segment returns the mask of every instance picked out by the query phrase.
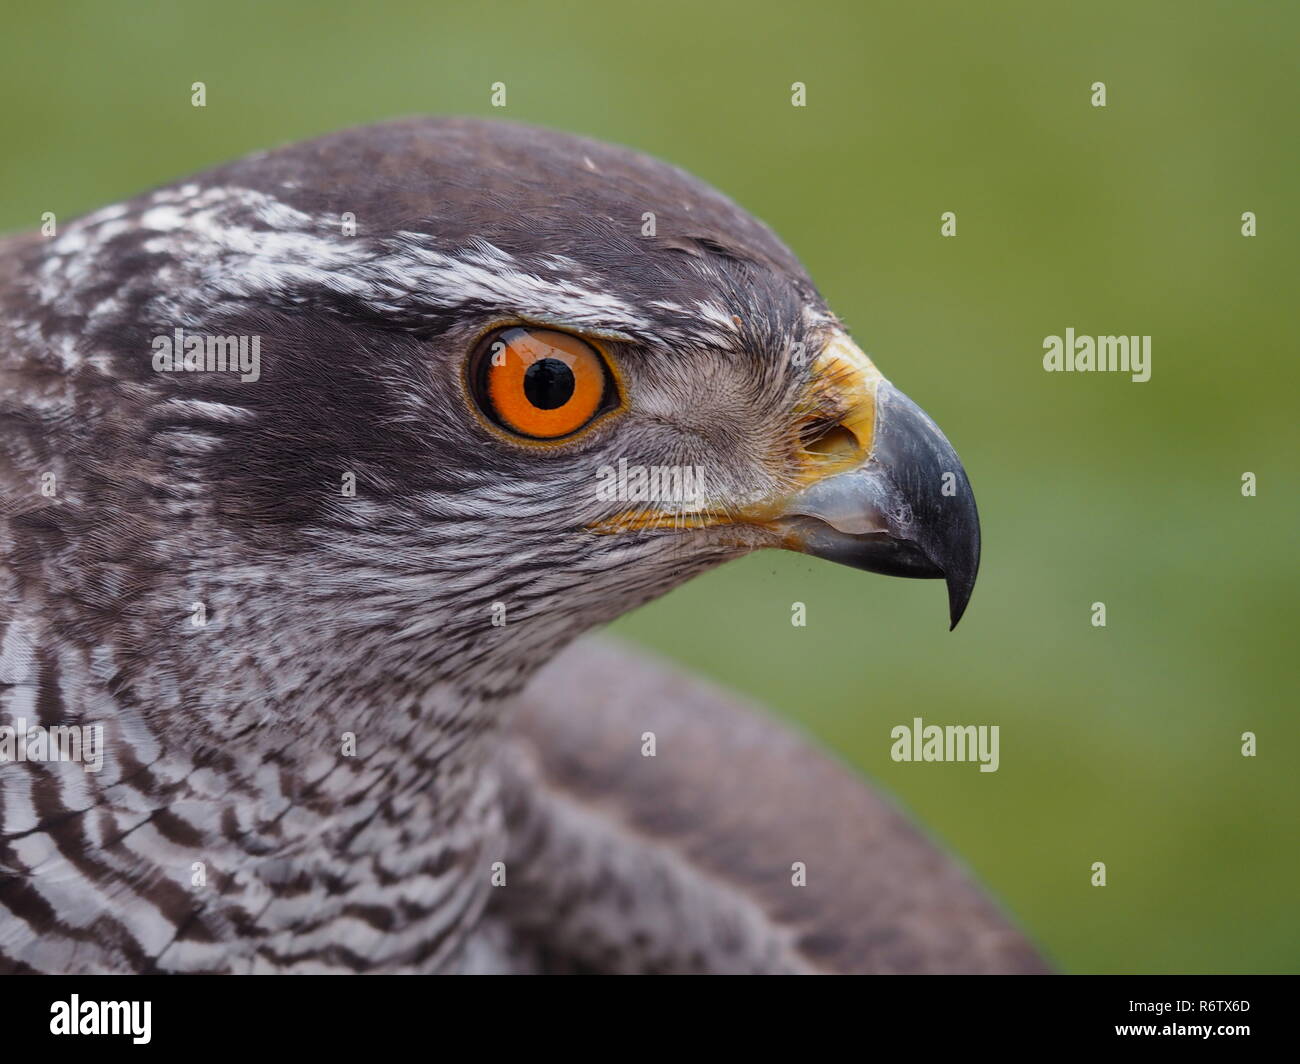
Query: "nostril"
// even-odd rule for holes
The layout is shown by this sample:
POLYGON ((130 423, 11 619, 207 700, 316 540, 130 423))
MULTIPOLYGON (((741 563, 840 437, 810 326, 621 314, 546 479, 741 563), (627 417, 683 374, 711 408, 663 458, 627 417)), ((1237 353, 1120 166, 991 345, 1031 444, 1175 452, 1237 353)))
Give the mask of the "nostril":
POLYGON ((812 426, 802 434, 802 443, 805 450, 810 453, 832 458, 850 458, 856 456, 861 449, 857 439, 853 433, 841 425, 818 426, 812 431, 812 426))

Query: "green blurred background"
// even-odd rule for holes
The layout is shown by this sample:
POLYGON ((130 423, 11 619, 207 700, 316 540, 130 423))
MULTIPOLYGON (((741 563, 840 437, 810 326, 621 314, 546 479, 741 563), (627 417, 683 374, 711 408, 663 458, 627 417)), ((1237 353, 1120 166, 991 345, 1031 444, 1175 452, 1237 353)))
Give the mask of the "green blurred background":
POLYGON ((364 122, 413 113, 495 114, 605 138, 660 155, 711 181, 772 225, 790 243, 881 369, 936 417, 964 457, 983 512, 985 553, 980 583, 962 628, 949 635, 941 586, 867 576, 784 553, 755 556, 696 581, 619 623, 619 632, 769 704, 876 779, 983 878, 1066 971, 1300 971, 1300 728, 1296 720, 1296 391, 1299 6, 1292 3, 885 4, 791 2, 610 4, 251 4, 56 4, 6 9, 0 47, 0 231, 33 228, 47 209, 63 219, 246 152, 364 122), (889 729, 916 714, 932 722, 1001 725, 1001 770, 891 762, 889 729), (1042 339, 1070 326, 1082 334, 1152 334, 1153 380, 1043 372, 1042 339), (958 213, 958 237, 939 237, 941 211, 958 213), (508 108, 489 107, 492 82, 508 84, 508 108), (1241 732, 1258 734, 1258 757, 1240 756, 1241 732), (194 80, 207 82, 208 107, 189 106, 194 80), (1241 497, 1242 472, 1258 474, 1258 498, 1241 497), (1089 106, 1092 82, 1106 82, 1108 107, 1089 106), (808 627, 791 627, 791 602, 807 603, 808 627), (807 83, 807 107, 790 106, 791 82, 807 83), (1092 602, 1106 602, 1108 627, 1091 627, 1092 602), (1107 863, 1108 886, 1090 886, 1090 865, 1107 863), (1258 214, 1258 236, 1239 234, 1245 210, 1258 214))

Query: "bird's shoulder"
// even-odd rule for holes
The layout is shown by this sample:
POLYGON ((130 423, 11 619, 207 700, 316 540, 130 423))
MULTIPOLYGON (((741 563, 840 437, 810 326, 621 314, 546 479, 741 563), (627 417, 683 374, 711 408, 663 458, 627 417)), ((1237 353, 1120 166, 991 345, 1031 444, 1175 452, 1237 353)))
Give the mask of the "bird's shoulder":
MULTIPOLYGON (((610 641, 578 642, 543 669, 522 695, 508 733, 507 786, 515 837, 510 854, 520 881, 514 903, 527 932, 546 940, 548 948, 594 967, 901 972, 1027 972, 1044 967, 1036 951, 957 865, 855 774, 761 710, 680 671, 610 641), (671 945, 678 933, 697 948, 679 955, 671 945), (583 892, 565 898, 570 878, 583 892), (713 955, 702 955, 698 943, 712 943, 713 955), (632 934, 638 941, 605 941, 632 934)), ((498 904, 508 908, 509 885, 498 904)))

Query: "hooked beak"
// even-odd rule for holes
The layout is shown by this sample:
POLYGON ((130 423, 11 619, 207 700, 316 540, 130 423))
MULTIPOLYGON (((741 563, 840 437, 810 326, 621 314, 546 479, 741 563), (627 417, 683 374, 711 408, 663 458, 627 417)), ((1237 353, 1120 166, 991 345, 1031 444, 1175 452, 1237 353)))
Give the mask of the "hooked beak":
POLYGON ((915 403, 885 380, 866 356, 842 334, 830 343, 814 366, 843 397, 846 413, 839 425, 851 438, 830 470, 781 501, 763 524, 782 535, 782 546, 853 567, 889 575, 945 579, 948 591, 951 625, 955 629, 971 597, 980 563, 980 526, 974 497, 962 464, 942 431, 915 403))

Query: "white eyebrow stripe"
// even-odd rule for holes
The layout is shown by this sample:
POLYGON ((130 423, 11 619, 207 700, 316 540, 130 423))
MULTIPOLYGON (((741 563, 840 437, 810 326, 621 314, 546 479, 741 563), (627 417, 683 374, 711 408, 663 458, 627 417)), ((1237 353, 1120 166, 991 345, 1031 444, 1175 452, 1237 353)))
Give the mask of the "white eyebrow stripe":
POLYGON ((696 301, 695 306, 696 313, 702 318, 720 327, 725 331, 737 332, 737 325, 731 314, 721 307, 714 303, 706 301, 696 301))
POLYGON ((371 264, 379 273, 418 276, 422 293, 446 308, 471 301, 508 306, 527 315, 538 317, 555 316, 579 325, 616 327, 630 333, 648 331, 651 324, 624 301, 612 295, 587 289, 571 281, 551 281, 517 263, 512 257, 487 244, 457 258, 419 245, 414 234, 402 233, 398 237, 410 241, 404 249, 371 264))
MULTIPOLYGON (((442 311, 475 302, 528 318, 667 344, 736 347, 737 330, 728 313, 714 303, 700 302, 688 307, 662 299, 648 303, 646 310, 665 312, 650 318, 625 300, 601 288, 601 282, 566 255, 546 254, 528 263, 481 239, 453 252, 438 250, 428 235, 403 230, 379 240, 344 235, 341 220, 331 215, 312 216, 264 193, 236 186, 201 187, 192 183, 150 194, 137 218, 127 217, 128 205, 112 205, 72 222, 50 243, 49 254, 33 280, 39 301, 63 314, 85 314, 88 330, 106 324, 141 295, 145 311, 184 326, 200 320, 206 310, 224 300, 270 297, 313 287, 353 297, 382 313, 409 312, 422 304, 442 311), (104 262, 114 239, 139 229, 147 232, 138 247, 163 259, 150 274, 134 274, 118 291, 89 308, 77 304, 78 292, 112 266, 104 262)), ((77 361, 74 344, 59 348, 65 360, 77 361)))

